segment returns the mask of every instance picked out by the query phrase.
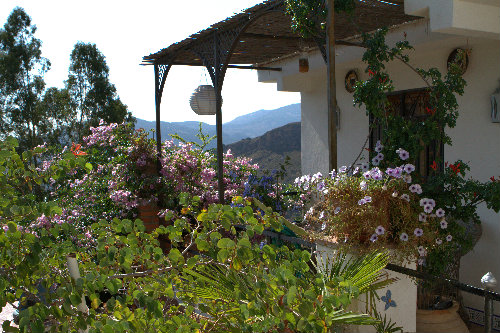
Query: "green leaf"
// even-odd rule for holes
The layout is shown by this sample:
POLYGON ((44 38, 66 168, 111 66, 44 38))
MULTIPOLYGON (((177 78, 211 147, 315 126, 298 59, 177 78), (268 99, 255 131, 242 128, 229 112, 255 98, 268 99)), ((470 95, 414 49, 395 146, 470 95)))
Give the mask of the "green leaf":
POLYGON ((234 241, 228 238, 223 238, 219 240, 217 244, 217 247, 223 249, 234 249, 236 245, 234 241))
POLYGON ((171 260, 173 264, 178 263, 183 257, 180 251, 176 248, 172 248, 169 253, 168 256, 170 260, 171 260))

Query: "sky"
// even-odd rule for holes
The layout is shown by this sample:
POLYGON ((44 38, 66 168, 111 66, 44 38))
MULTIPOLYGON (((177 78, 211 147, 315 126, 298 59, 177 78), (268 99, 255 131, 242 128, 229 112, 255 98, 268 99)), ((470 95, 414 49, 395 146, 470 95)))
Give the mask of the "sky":
MULTIPOLYGON (((47 87, 63 87, 68 74, 70 53, 77 41, 94 43, 105 56, 110 72, 110 81, 116 86, 119 97, 128 107, 135 117, 155 121, 154 88, 154 74, 152 66, 141 66, 142 57, 156 52, 240 11, 262 2, 257 0, 198 0, 182 1, 164 0, 160 1, 102 0, 75 1, 71 0, 0 0, 0 23, 2 27, 13 9, 17 6, 24 8, 38 29, 35 36, 42 41, 42 55, 51 61, 51 69, 44 75, 47 87)), ((300 93, 278 92, 274 83, 257 83, 257 72, 249 70, 228 69, 224 83, 222 94, 223 100, 223 122, 230 121, 238 116, 262 109, 272 109, 282 106, 300 102, 300 93)), ((211 84, 208 74, 202 67, 173 66, 167 78, 163 95, 161 120, 170 122, 193 120, 215 124, 215 116, 198 116, 190 109, 189 98, 196 87, 202 84, 211 84)))

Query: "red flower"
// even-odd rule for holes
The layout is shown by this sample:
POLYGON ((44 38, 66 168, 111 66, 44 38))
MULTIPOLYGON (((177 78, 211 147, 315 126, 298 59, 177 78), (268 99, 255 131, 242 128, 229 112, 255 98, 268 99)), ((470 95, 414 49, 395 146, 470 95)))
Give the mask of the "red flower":
POLYGON ((433 161, 433 163, 429 166, 435 171, 436 171, 438 167, 437 163, 435 162, 437 161, 433 161))
POLYGON ((376 73, 369 69, 368 72, 370 76, 375 76, 376 74, 376 73))
POLYGON ((456 174, 460 173, 460 168, 459 170, 460 164, 459 162, 457 165, 450 164, 449 168, 456 174))
POLYGON ((367 148, 363 148, 369 152, 371 152, 371 149, 367 148))
POLYGON ((493 182, 495 181, 495 177, 493 176, 489 178, 491 179, 490 180, 493 182))
POLYGON ((81 145, 82 144, 77 144, 76 146, 74 142, 72 145, 71 151, 75 157, 87 155, 87 153, 82 151, 80 151, 81 145))
POLYGON ((436 111, 435 109, 432 109, 428 107, 425 107, 427 114, 434 115, 436 111))

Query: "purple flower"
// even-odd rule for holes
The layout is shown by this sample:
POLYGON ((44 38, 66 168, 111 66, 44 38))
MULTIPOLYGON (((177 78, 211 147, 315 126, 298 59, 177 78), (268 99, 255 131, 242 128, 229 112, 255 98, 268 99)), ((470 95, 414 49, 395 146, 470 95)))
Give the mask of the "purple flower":
POLYGON ((412 182, 412 177, 409 175, 403 175, 402 177, 403 181, 404 181, 409 184, 412 182))
POLYGON ((441 208, 440 208, 435 211, 437 212, 435 212, 437 217, 443 217, 445 215, 445 211, 441 208))
POLYGON ((358 201, 358 205, 362 205, 366 204, 366 200, 365 199, 361 199, 358 201))
POLYGON ((448 242, 449 242, 453 239, 452 234, 451 236, 450 234, 446 236, 447 243, 448 242))
POLYGON ((421 194, 422 193, 422 189, 420 185, 418 184, 412 184, 409 188, 410 192, 418 194, 421 194))
POLYGON ((373 234, 370 238, 370 241, 373 242, 377 241, 378 239, 378 238, 377 234, 373 234))
POLYGON ((396 149, 396 153, 398 153, 401 160, 407 160, 409 157, 409 153, 405 150, 401 148, 400 147, 397 151, 396 149))
POLYGON ((371 177, 372 179, 377 180, 382 180, 383 178, 383 174, 381 170, 379 168, 375 167, 370 171, 371 177))
POLYGON ((361 166, 362 171, 364 172, 368 170, 369 168, 369 164, 367 163, 362 163, 361 166))
POLYGON ((435 241, 437 245, 441 245, 442 244, 442 240, 438 238, 435 240, 435 241))
POLYGON ((372 202, 372 198, 370 196, 366 196, 362 199, 364 199, 366 203, 372 202))
POLYGON ((423 230, 420 228, 416 228, 414 231, 415 236, 419 237, 423 235, 423 230))
POLYGON ((400 238, 401 241, 408 241, 408 235, 405 233, 401 233, 400 238))
POLYGON ((372 165, 377 166, 380 164, 380 160, 376 157, 375 157, 370 161, 372 161, 372 165))
POLYGON ((420 266, 424 265, 425 261, 425 259, 423 258, 419 258, 417 262, 419 266, 420 266))
POLYGON ((401 197, 401 199, 406 200, 408 202, 410 202, 410 198, 408 194, 402 194, 401 197))
POLYGON ((433 206, 431 205, 425 205, 424 208, 424 212, 427 213, 431 213, 433 209, 433 206))
POLYGON ((383 226, 379 225, 375 230, 375 233, 378 235, 383 235, 385 232, 385 228, 383 226))
POLYGON ((442 229, 446 229, 448 225, 446 220, 444 219, 442 219, 440 223, 441 230, 442 229))
POLYGON ((368 186, 367 185, 366 181, 362 181, 360 184, 360 189, 364 191, 366 190, 368 186))
POLYGON ((384 158, 384 154, 379 152, 376 156, 376 158, 380 161, 382 161, 384 158))
POLYGON ((377 152, 381 152, 383 148, 383 146, 380 141, 379 139, 376 143, 376 145, 374 149, 377 152))
POLYGON ((349 169, 348 168, 347 166, 343 166, 339 169, 339 173, 347 173, 345 172, 349 169))
POLYGON ((367 171, 363 173, 364 178, 368 180, 369 179, 371 178, 371 171, 367 171))
POLYGON ((417 249, 420 256, 425 256, 427 253, 426 249, 422 246, 419 246, 417 249))
POLYGON ((411 172, 415 171, 415 166, 411 164, 407 164, 405 165, 404 166, 404 171, 408 174, 413 173, 411 172))
POLYGON ((427 215, 424 213, 420 213, 419 216, 419 221, 422 222, 426 222, 427 218, 427 215))

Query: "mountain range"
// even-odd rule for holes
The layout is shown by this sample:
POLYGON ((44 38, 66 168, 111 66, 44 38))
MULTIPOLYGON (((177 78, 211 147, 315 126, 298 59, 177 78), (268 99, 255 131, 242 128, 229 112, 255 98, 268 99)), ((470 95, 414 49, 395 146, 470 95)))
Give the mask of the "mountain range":
MULTIPOLYGON (((233 120, 223 124, 223 141, 225 145, 231 144, 240 140, 250 138, 254 138, 262 135, 269 131, 293 122, 300 122, 300 104, 294 104, 271 110, 261 110, 235 118, 233 120)), ((187 141, 200 142, 196 135, 199 131, 200 122, 193 121, 179 122, 167 122, 161 121, 161 134, 163 140, 170 138, 169 134, 177 134, 187 141)), ((137 119, 136 128, 143 128, 147 131, 156 128, 155 122, 141 119, 137 119)), ((204 134, 212 136, 216 134, 216 127, 205 123, 201 123, 204 134)), ((216 148, 216 142, 214 139, 206 148, 216 148)))
POLYGON ((289 183, 301 175, 301 126, 300 122, 294 122, 274 129, 256 138, 248 138, 225 146, 224 151, 230 149, 234 156, 242 156, 251 158, 253 162, 258 164, 260 168, 260 174, 266 171, 271 172, 273 170, 280 170, 281 165, 284 164, 286 156, 290 158, 287 165, 285 166, 286 174, 284 181, 289 183))

